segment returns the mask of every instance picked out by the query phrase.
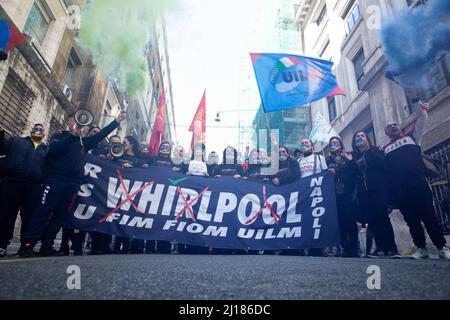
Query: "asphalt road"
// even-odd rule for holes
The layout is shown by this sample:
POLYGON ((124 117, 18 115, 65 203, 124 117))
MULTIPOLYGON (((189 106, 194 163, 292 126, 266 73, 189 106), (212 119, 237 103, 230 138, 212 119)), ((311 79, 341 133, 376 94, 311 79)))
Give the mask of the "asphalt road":
POLYGON ((94 256, 22 259, 11 257, 0 260, 0 299, 194 299, 205 300, 214 299, 221 300, 312 299, 450 299, 450 262, 432 259, 423 261, 407 260, 331 258, 284 256, 232 255, 110 255, 108 256, 94 256), (67 268, 72 265, 79 266, 81 274, 80 281, 81 289, 69 290, 67 286, 68 273, 67 268), (367 286, 368 273, 367 268, 371 265, 377 265, 380 269, 380 289, 369 290, 367 286))

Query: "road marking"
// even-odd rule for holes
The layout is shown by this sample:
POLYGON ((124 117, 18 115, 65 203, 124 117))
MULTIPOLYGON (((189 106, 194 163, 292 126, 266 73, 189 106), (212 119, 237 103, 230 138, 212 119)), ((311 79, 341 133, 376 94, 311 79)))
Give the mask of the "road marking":
POLYGON ((51 257, 39 257, 37 258, 16 258, 10 259, 6 258, 6 260, 0 260, 0 264, 3 263, 20 262, 38 261, 47 260, 52 260, 51 257))

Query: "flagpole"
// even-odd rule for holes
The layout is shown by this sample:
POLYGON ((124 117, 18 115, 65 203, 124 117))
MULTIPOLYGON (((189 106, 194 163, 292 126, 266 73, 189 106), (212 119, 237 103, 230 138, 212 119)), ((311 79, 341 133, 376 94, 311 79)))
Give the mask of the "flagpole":
POLYGON ((268 118, 266 113, 264 111, 264 118, 266 123, 267 129, 268 130, 270 131, 270 126, 268 118))

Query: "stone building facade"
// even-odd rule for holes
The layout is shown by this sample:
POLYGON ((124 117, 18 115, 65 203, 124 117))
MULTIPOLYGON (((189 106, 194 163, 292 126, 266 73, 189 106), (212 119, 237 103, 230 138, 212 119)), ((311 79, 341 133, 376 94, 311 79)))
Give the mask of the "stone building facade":
MULTIPOLYGON (((410 104, 406 96, 405 89, 383 76, 388 63, 383 51, 380 30, 381 22, 383 18, 394 19, 403 10, 415 10, 418 6, 425 5, 427 1, 411 0, 387 1, 379 0, 299 0, 294 3, 296 20, 300 27, 302 43, 302 53, 307 56, 319 57, 334 62, 334 70, 339 85, 346 92, 346 96, 338 96, 311 103, 312 119, 318 111, 327 119, 343 139, 345 146, 350 149, 352 135, 359 130, 365 131, 376 145, 383 145, 389 141, 384 132, 384 124, 391 119, 402 124, 405 130, 412 124, 410 104)), ((450 161, 450 96, 449 55, 443 55, 437 62, 428 88, 421 91, 421 96, 430 103, 429 117, 422 143, 423 152, 431 154, 442 163, 450 161)), ((448 200, 448 174, 430 182, 433 188, 436 208, 446 232, 450 232, 449 209, 441 206, 446 196, 448 200)), ((402 216, 396 211, 392 216, 401 250, 412 242, 402 216)))

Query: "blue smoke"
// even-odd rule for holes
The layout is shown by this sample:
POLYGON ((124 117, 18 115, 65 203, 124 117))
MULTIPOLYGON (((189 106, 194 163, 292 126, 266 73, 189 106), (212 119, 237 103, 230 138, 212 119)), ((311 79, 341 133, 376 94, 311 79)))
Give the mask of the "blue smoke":
POLYGON ((411 13, 404 12, 394 20, 387 23, 383 26, 381 36, 384 48, 385 55, 389 63, 389 70, 386 70, 385 76, 390 79, 399 82, 405 86, 424 87, 430 75, 431 70, 437 59, 442 53, 446 53, 450 51, 450 0, 430 0, 430 7, 428 8, 422 6, 413 10, 411 13))

